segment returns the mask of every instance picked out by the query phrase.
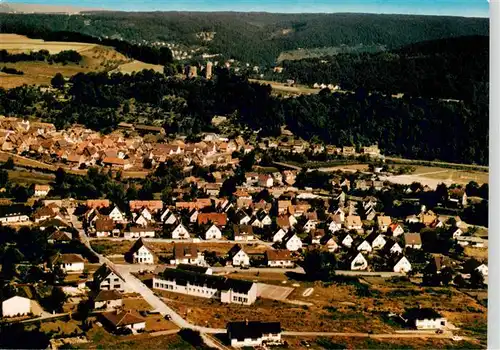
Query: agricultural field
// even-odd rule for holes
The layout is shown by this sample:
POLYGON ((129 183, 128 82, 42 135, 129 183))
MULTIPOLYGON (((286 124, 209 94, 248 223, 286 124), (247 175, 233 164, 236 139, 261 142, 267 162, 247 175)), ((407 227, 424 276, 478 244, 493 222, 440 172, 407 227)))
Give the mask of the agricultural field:
POLYGON ((278 93, 305 94, 313 94, 318 93, 321 89, 314 89, 304 86, 298 86, 300 85, 292 86, 287 86, 283 83, 271 81, 253 79, 249 79, 250 82, 254 82, 259 83, 263 85, 270 85, 274 91, 278 93))
POLYGON ((120 72, 125 74, 129 74, 147 69, 147 70, 152 69, 157 72, 162 73, 163 73, 163 66, 161 65, 157 65, 145 63, 140 61, 134 60, 134 61, 127 63, 122 64, 120 65, 114 70, 111 72, 120 72))
POLYGON ((67 78, 81 72, 102 71, 109 71, 130 60, 123 55, 117 52, 113 48, 85 43, 61 42, 48 42, 38 39, 31 39, 24 36, 12 34, 0 34, 0 50, 4 49, 11 53, 17 53, 44 50, 48 50, 51 54, 55 54, 65 50, 74 50, 78 52, 83 56, 83 60, 78 64, 66 64, 41 62, 36 61, 9 63, 2 63, 2 66, 13 68, 24 72, 24 75, 14 75, 1 73, 0 87, 7 88, 11 88, 25 84, 30 85, 49 85, 52 78, 56 73, 60 73, 67 78))
POLYGON ((22 170, 7 170, 9 178, 9 181, 20 184, 24 185, 39 184, 48 184, 54 181, 55 177, 53 174, 39 173, 41 172, 22 170))

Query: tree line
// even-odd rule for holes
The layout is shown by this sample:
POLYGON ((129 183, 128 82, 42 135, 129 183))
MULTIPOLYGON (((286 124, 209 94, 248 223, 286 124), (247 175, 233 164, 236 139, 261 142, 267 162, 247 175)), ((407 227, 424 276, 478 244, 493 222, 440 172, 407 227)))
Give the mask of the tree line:
POLYGON ((69 62, 74 63, 78 63, 82 60, 82 56, 76 51, 72 50, 64 50, 56 54, 52 54, 47 50, 41 50, 33 52, 25 53, 18 53, 14 54, 10 53, 6 50, 0 50, 0 62, 11 62, 13 63, 23 61, 46 61, 50 63, 67 63, 69 62))

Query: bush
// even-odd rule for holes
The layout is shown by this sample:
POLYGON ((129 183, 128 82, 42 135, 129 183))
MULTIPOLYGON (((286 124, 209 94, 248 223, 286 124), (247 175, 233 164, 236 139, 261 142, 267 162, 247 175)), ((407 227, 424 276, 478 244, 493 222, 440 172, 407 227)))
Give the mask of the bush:
POLYGON ((200 332, 190 329, 186 328, 182 328, 178 333, 181 338, 195 347, 201 347, 205 344, 200 334, 200 332))

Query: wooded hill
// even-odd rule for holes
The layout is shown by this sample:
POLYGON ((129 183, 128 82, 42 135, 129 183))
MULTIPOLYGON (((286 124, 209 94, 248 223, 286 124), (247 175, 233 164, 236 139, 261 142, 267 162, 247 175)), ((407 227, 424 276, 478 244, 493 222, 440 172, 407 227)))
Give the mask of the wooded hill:
POLYGON ((148 13, 110 12, 91 12, 85 14, 73 15, 69 21, 67 15, 25 14, 0 14, 1 31, 22 34, 44 38, 49 37, 59 40, 65 40, 52 33, 64 31, 80 33, 100 38, 121 39, 134 43, 162 41, 204 47, 208 52, 222 54, 224 58, 232 58, 254 64, 273 64, 282 51, 303 48, 311 48, 368 45, 381 45, 390 50, 421 41, 471 35, 489 35, 489 23, 487 18, 472 18, 433 16, 359 14, 344 13, 334 14, 285 14, 218 12, 152 12, 148 13), (196 35, 202 32, 214 33, 213 40, 205 40, 203 36, 196 35))

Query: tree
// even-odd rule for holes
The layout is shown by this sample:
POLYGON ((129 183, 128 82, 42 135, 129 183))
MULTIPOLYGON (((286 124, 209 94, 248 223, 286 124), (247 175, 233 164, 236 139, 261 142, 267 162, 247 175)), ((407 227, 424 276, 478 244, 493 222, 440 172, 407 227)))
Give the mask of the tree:
POLYGON ((62 74, 58 72, 55 75, 51 80, 51 85, 55 88, 59 89, 63 87, 64 87, 65 81, 65 80, 62 74))
POLYGON ((0 172, 0 187, 2 187, 2 188, 6 186, 8 182, 9 178, 8 173, 6 170, 1 169, 0 172))
POLYGON ((92 309, 92 301, 89 299, 83 299, 85 300, 81 300, 77 306, 77 315, 78 319, 82 322, 82 328, 84 329, 88 329, 88 325, 87 320, 91 313, 92 309))
POLYGON ((471 288, 483 288, 484 286, 484 277, 481 272, 476 269, 473 269, 470 275, 469 283, 471 288))
POLYGON ((48 310, 56 312, 62 312, 62 307, 66 301, 67 297, 62 288, 58 287, 53 287, 50 295, 44 299, 44 303, 46 306, 48 310))
POLYGON ((444 286, 448 286, 449 284, 453 279, 454 272, 453 271, 450 267, 447 266, 442 269, 440 275, 441 282, 444 286))
POLYGON ((4 169, 10 170, 14 169, 14 161, 12 157, 9 157, 6 162, 3 166, 4 169))
POLYGON ((313 280, 328 280, 335 274, 335 270, 337 267, 337 260, 334 254, 327 252, 321 251, 317 250, 308 251, 305 255, 302 267, 309 278, 313 280))

